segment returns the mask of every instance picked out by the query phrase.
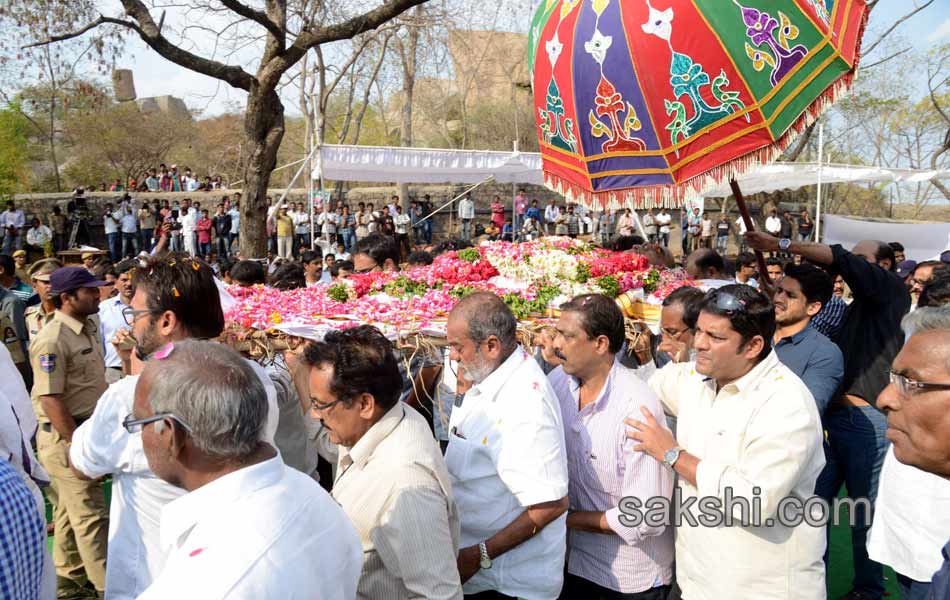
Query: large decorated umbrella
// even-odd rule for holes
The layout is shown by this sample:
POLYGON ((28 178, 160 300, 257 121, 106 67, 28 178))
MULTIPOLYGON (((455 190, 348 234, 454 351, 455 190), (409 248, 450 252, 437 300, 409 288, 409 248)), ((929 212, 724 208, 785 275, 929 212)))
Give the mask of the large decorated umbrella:
POLYGON ((529 32, 529 61, 532 69, 536 113, 546 185, 567 196, 597 208, 675 206, 774 158, 851 84, 859 56, 859 45, 867 13, 864 0, 542 0, 529 32))

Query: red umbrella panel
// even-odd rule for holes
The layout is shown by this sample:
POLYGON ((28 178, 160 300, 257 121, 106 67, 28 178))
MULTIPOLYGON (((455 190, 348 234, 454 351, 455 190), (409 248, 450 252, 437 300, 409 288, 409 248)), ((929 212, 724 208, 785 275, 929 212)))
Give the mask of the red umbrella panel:
POLYGON ((529 55, 533 76, 535 107, 546 183, 559 192, 597 208, 675 206, 757 165, 774 160, 801 131, 850 86, 859 56, 859 44, 866 18, 865 0, 543 0, 530 29, 529 55))

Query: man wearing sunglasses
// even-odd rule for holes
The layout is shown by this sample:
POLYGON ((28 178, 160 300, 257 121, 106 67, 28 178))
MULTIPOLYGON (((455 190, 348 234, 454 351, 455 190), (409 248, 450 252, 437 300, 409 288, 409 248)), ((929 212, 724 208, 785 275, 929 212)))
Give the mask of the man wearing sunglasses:
POLYGON ((669 414, 678 417, 676 438, 645 409, 637 419, 627 419, 629 437, 639 443, 633 450, 646 452, 679 475, 678 484, 683 499, 682 510, 699 519, 696 502, 719 499, 718 517, 734 517, 733 526, 712 527, 683 518, 675 540, 677 579, 684 599, 707 600, 726 598, 765 598, 791 600, 813 600, 826 595, 822 556, 825 546, 824 530, 802 523, 796 526, 778 521, 779 501, 792 496, 802 504, 813 496, 816 480, 824 464, 820 420, 813 398, 802 381, 780 362, 771 345, 776 325, 772 304, 764 294, 745 285, 729 285, 708 292, 701 304, 692 344, 697 353, 695 362, 667 364, 648 381, 669 414), (750 505, 759 500, 761 508, 758 523, 743 524, 741 508, 726 504, 725 497, 746 499, 750 505))
POLYGON ((877 398, 877 405, 887 416, 887 437, 892 444, 881 474, 881 488, 868 547, 870 555, 883 561, 896 570, 902 598, 912 600, 950 600, 950 522, 946 508, 950 498, 950 350, 950 306, 921 308, 904 318, 903 326, 909 337, 892 364, 889 375, 890 383, 877 398))
POLYGON ((53 317, 38 333, 31 344, 30 353, 34 376, 32 398, 39 424, 36 440, 39 460, 52 478, 48 496, 52 504, 55 527, 53 558, 57 574, 59 594, 65 596, 87 593, 92 589, 101 594, 105 588, 108 509, 102 489, 98 482, 80 479, 68 467, 67 455, 77 427, 90 418, 99 398, 106 388, 102 348, 97 326, 91 317, 99 312, 99 287, 104 284, 83 267, 62 267, 50 275, 50 296, 56 309, 53 317))
MULTIPOLYGON (((848 307, 835 340, 845 358, 843 379, 824 416, 824 425, 828 433, 826 452, 827 465, 818 482, 816 494, 830 501, 836 497, 844 485, 849 497, 875 500, 880 472, 886 452, 885 418, 874 403, 888 383, 887 372, 905 339, 899 323, 910 307, 910 296, 904 283, 895 272, 896 264, 894 249, 883 241, 862 240, 849 251, 840 246, 780 239, 759 231, 745 234, 749 245, 756 250, 796 254, 814 264, 826 267, 833 276, 840 274, 852 292, 853 300, 848 307)), ((868 520, 863 517, 863 504, 859 504, 857 517, 852 528, 852 551, 855 574, 850 592, 842 598, 849 600, 880 600, 884 592, 883 567, 868 557, 867 546, 868 520)))
MULTIPOLYGON (((184 493, 181 489, 159 480, 147 466, 139 435, 129 433, 121 424, 132 411, 135 388, 143 365, 169 343, 189 339, 214 339, 223 331, 224 318, 212 271, 206 263, 181 254, 168 254, 152 258, 145 266, 135 269, 135 290, 130 304, 120 310, 125 326, 112 339, 126 375, 102 394, 90 419, 75 431, 69 459, 75 471, 87 477, 96 478, 111 474, 113 478, 111 518, 115 525, 110 532, 105 586, 110 599, 124 600, 138 597, 160 572, 166 557, 166 550, 160 542, 159 523, 162 507, 184 493)), ((261 366, 254 364, 253 368, 265 386, 269 410, 261 435, 265 442, 273 443, 278 417, 276 390, 261 366)))

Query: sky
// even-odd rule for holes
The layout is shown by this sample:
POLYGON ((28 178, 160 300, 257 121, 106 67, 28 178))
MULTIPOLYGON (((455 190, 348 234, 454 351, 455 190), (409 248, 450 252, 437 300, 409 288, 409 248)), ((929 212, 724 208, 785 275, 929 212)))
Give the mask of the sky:
MULTIPOLYGON (((129 38, 126 55, 117 63, 117 67, 133 69, 137 93, 140 98, 168 94, 183 98, 190 109, 202 111, 203 117, 219 114, 233 108, 242 108, 246 97, 244 93, 216 80, 184 69, 162 58, 133 36, 129 38)), ((950 1, 936 0, 933 4, 900 26, 896 33, 923 52, 937 43, 950 43, 950 1)), ((881 31, 884 23, 891 23, 908 11, 911 0, 882 0, 873 12, 865 42, 876 38, 875 33, 881 31)), ((285 104, 288 114, 297 114, 294 94, 288 94, 285 104)))

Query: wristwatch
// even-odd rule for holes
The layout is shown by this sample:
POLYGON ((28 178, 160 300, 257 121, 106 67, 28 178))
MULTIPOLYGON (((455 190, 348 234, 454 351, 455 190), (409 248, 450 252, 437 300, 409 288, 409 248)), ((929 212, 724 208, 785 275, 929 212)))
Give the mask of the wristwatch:
POLYGON ((779 249, 784 252, 788 251, 792 241, 788 238, 783 238, 779 240, 778 245, 779 249))
POLYGON ((683 449, 677 446, 667 451, 664 454, 662 462, 668 467, 673 468, 681 453, 683 449))
POLYGON ((480 569, 490 569, 492 566, 492 561, 488 554, 487 547, 485 542, 479 543, 480 560, 479 565, 480 569))

